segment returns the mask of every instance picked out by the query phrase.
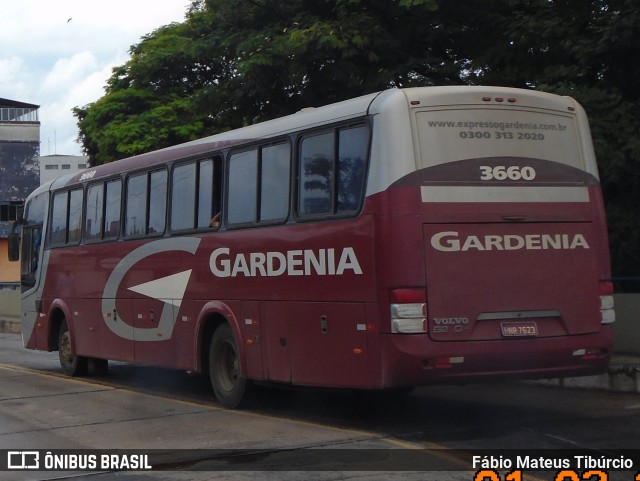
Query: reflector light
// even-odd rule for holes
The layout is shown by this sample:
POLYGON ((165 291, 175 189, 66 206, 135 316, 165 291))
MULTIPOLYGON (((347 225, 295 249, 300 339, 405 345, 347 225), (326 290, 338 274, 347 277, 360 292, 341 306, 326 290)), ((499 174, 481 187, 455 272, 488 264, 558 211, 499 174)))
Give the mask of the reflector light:
POLYGON ((412 289, 407 288, 405 289, 395 289, 390 292, 390 310, 391 332, 396 333, 410 334, 427 332, 427 323, 426 319, 427 315, 426 296, 424 288, 412 289))
POLYGON ((612 295, 614 294, 614 290, 613 283, 610 281, 600 281, 599 284, 599 291, 600 295, 612 295))
POLYGON ((402 289, 395 289, 391 291, 391 303, 422 303, 426 302, 426 294, 424 288, 417 289, 406 288, 402 289))
POLYGON ((422 333, 426 333, 426 320, 422 318, 412 318, 410 319, 392 319, 392 332, 395 333, 409 334, 422 333))
POLYGON ((610 324, 615 322, 614 297, 614 293, 613 282, 604 280, 606 281, 600 281, 599 286, 600 301, 601 321, 602 324, 610 324))

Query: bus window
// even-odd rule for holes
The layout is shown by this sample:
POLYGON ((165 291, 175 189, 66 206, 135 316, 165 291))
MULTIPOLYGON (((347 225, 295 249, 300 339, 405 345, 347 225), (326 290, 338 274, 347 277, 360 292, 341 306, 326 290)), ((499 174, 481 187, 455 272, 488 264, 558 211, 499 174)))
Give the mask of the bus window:
POLYGON ((214 177, 213 160, 209 159, 200 162, 199 165, 198 192, 198 207, 197 228, 203 228, 208 227, 212 218, 218 213, 213 211, 214 187, 214 177))
POLYGON ((147 230, 148 234, 158 233, 163 233, 165 229, 166 207, 167 181, 167 174, 165 170, 150 173, 149 206, 149 220, 147 230))
POLYGON ((68 191, 56 193, 53 198, 52 216, 51 223, 51 231, 50 242, 51 246, 57 246, 64 245, 66 241, 67 222, 68 202, 68 191))
POLYGON ((69 203, 68 234, 67 243, 79 243, 81 235, 83 198, 83 189, 75 189, 70 192, 69 203))
POLYGON ((85 240, 89 241, 100 240, 102 236, 103 204, 103 198, 104 184, 100 183, 100 184, 90 186, 87 191, 87 200, 85 226, 85 240))
POLYGON ((338 176, 337 183, 338 192, 337 195, 337 212, 341 213, 358 211, 363 195, 367 153, 368 148, 369 136, 368 128, 365 126, 360 126, 339 131, 339 136, 338 176))
POLYGON ((221 187, 222 183, 221 172, 222 161, 220 157, 215 157, 212 159, 206 159, 198 163, 198 203, 197 228, 219 227, 219 215, 221 208, 221 187), (217 225, 212 224, 212 220, 217 216, 217 225))
POLYGON ((147 220, 147 210, 146 206, 147 192, 147 173, 129 177, 127 184, 126 204, 125 213, 125 236, 136 236, 144 234, 147 220))
POLYGON ((290 179, 290 147, 288 143, 282 143, 264 147, 265 148, 261 149, 260 212, 260 221, 264 222, 281 220, 286 219, 289 209, 290 179))
POLYGON ((175 231, 188 229, 192 229, 194 225, 196 194, 196 163, 189 163, 180 165, 175 167, 172 174, 171 216, 171 230, 175 231))
POLYGON ((258 149, 251 150, 234 154, 230 157, 229 168, 228 221, 231 224, 238 224, 256 222, 257 178, 258 149))
POLYGON ((341 214, 358 211, 363 198, 369 131, 365 125, 338 130, 337 137, 334 131, 303 138, 300 147, 300 179, 298 189, 298 214, 302 217, 341 214))
POLYGON ((21 266, 21 275, 23 288, 29 289, 35 285, 35 272, 39 266, 39 262, 42 236, 42 231, 45 213, 47 206, 47 193, 43 193, 28 201, 25 207, 25 212, 22 231, 21 266))
POLYGON ((333 209, 334 148, 334 132, 303 138, 300 149, 300 178, 298 212, 301 216, 308 216, 332 213, 333 209))
POLYGON ((120 234, 121 197, 122 185, 120 180, 115 180, 106 183, 106 189, 105 211, 104 226, 104 239, 116 239, 120 234))
POLYGON ((153 172, 145 173, 132 176, 128 179, 127 188, 127 198, 125 212, 125 236, 135 236, 160 234, 164 232, 165 226, 166 208, 167 174, 165 169, 153 172))

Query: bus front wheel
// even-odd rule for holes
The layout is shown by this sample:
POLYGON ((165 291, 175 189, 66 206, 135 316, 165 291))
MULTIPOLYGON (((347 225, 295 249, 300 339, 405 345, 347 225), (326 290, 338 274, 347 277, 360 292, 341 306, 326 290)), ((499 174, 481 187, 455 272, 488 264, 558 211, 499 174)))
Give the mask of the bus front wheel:
POLYGON ((211 384, 215 395, 219 403, 226 408, 237 408, 243 400, 249 381, 240 374, 240 358, 238 348, 230 326, 227 323, 219 325, 213 334, 209 352, 209 372, 211 384))
POLYGON ((61 367, 64 373, 72 377, 87 375, 87 358, 81 356, 77 356, 73 351, 71 338, 66 320, 63 320, 60 326, 58 334, 58 341, 59 359, 61 367))

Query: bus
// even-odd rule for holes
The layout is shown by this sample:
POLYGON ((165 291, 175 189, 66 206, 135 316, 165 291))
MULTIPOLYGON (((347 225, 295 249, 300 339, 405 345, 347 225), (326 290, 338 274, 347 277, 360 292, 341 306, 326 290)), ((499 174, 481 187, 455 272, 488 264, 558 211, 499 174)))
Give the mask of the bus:
POLYGON ((317 108, 70 174, 38 188, 26 201, 21 230, 22 335, 25 348, 59 352, 62 371, 72 376, 105 371, 109 359, 208 374, 218 403, 231 409, 240 405, 251 383, 401 391, 428 384, 508 378, 544 378, 602 373, 612 354, 612 324, 615 319, 604 206, 588 122, 583 108, 572 98, 513 88, 456 86, 392 89, 317 108))

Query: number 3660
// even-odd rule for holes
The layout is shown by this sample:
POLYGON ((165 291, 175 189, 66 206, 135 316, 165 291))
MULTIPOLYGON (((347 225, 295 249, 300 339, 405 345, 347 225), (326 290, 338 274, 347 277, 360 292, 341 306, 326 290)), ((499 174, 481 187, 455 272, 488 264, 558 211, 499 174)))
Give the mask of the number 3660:
POLYGON ((525 166, 521 167, 517 166, 493 166, 495 167, 487 166, 480 166, 481 175, 480 179, 484 181, 495 180, 499 181, 510 180, 514 181, 523 180, 529 181, 534 180, 536 176, 536 172, 534 168, 529 166, 525 166))

